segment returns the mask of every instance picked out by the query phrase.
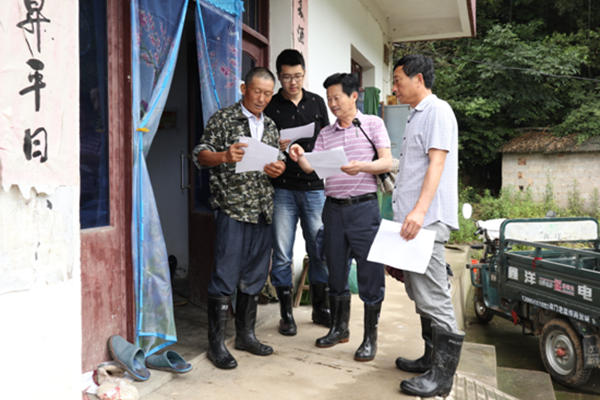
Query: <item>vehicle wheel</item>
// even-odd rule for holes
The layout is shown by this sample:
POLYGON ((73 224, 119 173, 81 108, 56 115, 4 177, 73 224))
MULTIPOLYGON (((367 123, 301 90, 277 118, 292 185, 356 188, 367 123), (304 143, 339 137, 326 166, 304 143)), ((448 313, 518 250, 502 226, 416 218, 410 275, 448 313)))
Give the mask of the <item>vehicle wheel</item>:
POLYGON ((590 377, 592 369, 584 369, 584 362, 582 340, 567 320, 561 318, 557 318, 550 321, 543 327, 540 339, 540 351, 545 368, 554 380, 562 385, 569 387, 578 387, 585 383, 590 377))
POLYGON ((493 319, 494 315, 492 311, 486 307, 483 298, 483 292, 481 288, 476 288, 475 292, 474 305, 474 310, 476 317, 480 322, 484 323, 488 323, 493 319))

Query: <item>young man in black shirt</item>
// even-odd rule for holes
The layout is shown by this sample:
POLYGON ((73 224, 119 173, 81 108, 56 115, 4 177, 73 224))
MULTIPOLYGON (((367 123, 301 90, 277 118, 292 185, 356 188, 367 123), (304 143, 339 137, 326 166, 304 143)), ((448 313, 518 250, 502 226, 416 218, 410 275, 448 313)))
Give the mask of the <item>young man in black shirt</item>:
MULTIPOLYGON (((280 176, 271 181, 275 189, 273 225, 273 255, 271 282, 276 289, 280 304, 281 317, 279 331, 282 335, 296 335, 297 329, 292 312, 292 258, 297 222, 300 221, 309 259, 309 274, 313 322, 329 326, 330 314, 327 288, 328 272, 326 263, 317 256, 315 240, 318 229, 322 226, 321 215, 325 199, 323 181, 313 172, 307 175, 289 156, 286 161, 286 171, 280 176)), ((302 89, 306 71, 304 57, 296 50, 289 49, 281 52, 276 61, 277 75, 282 87, 263 112, 275 122, 279 130, 315 123, 314 134, 311 138, 300 139, 296 142, 308 152, 312 151, 320 129, 330 124, 324 100, 320 96, 302 89)), ((280 140, 281 151, 286 151, 290 140, 280 140)))

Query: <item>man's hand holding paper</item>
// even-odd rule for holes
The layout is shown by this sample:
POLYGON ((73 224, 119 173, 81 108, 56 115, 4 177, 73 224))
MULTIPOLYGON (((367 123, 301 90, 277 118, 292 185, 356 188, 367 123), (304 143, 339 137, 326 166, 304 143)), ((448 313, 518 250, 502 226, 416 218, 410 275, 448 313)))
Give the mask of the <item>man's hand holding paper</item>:
POLYGON ((304 153, 304 156, 311 166, 315 171, 320 179, 324 179, 328 177, 342 173, 341 167, 348 165, 349 163, 345 153, 342 147, 338 147, 334 149, 309 153, 304 153))
POLYGON ((244 153, 243 147, 248 147, 248 144, 242 142, 238 142, 229 147, 225 153, 225 158, 227 163, 236 163, 242 160, 244 153))
POLYGON ((290 128, 280 130, 280 143, 284 142, 283 143, 287 145, 285 149, 282 149, 282 151, 288 150, 290 145, 299 139, 304 138, 310 138, 314 136, 315 130, 315 123, 313 122, 306 125, 290 128))
POLYGON ((239 142, 247 144, 247 147, 242 148, 244 153, 240 161, 237 162, 236 167, 236 173, 255 171, 264 171, 269 174, 265 168, 267 164, 277 163, 277 158, 279 153, 278 149, 265 144, 251 137, 241 137, 239 142))

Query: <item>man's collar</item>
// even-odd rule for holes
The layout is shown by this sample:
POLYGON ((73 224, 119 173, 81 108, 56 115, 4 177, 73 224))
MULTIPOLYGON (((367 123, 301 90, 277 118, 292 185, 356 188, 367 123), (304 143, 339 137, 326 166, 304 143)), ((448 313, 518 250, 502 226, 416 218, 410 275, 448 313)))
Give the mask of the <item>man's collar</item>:
MULTIPOLYGON (((292 101, 286 98, 283 94, 283 88, 280 88, 276 96, 279 96, 279 100, 280 102, 287 101, 292 102, 292 101)), ((303 87, 302 89, 302 97, 300 100, 300 102, 304 101, 307 98, 305 89, 303 87)))
POLYGON ((425 109, 429 104, 436 99, 437 99, 437 96, 434 94, 429 94, 419 102, 419 103, 414 109, 417 111, 421 111, 425 109))
POLYGON ((238 119, 247 119, 247 117, 243 114, 242 107, 242 103, 240 99, 238 102, 233 105, 233 106, 235 113, 233 116, 233 118, 238 119))
MULTIPOLYGON (((335 127, 336 130, 344 130, 349 128, 353 126, 353 124, 351 124, 348 128, 344 128, 339 124, 339 120, 340 119, 336 118, 335 127)), ((365 115, 358 109, 357 108, 357 112, 353 119, 353 120, 356 119, 362 120, 360 119, 365 115)))
POLYGON ((252 113, 244 107, 243 103, 240 100, 239 104, 240 104, 243 115, 249 119, 253 117, 260 122, 262 122, 264 119, 264 113, 261 112, 260 117, 261 118, 258 118, 252 113))

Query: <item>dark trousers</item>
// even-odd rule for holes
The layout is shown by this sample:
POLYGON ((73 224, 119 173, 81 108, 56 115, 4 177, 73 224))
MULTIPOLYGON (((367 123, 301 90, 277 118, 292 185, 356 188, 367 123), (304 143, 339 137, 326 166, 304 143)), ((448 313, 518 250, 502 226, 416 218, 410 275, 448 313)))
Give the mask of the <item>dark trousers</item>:
POLYGON ((329 273, 329 295, 334 296, 344 296, 350 294, 348 281, 349 271, 348 259, 352 257, 356 260, 359 296, 366 304, 375 304, 383 301, 385 290, 385 281, 384 268, 383 264, 367 261, 367 256, 380 224, 381 219, 378 201, 376 199, 349 205, 339 205, 327 200, 323 210, 323 219, 325 238, 325 252, 329 273))
POLYGON ((216 242, 215 257, 216 267, 212 274, 211 281, 208 287, 208 292, 210 296, 216 297, 231 296, 237 287, 241 292, 251 295, 256 295, 261 291, 267 279, 272 246, 272 238, 271 225, 266 223, 265 219, 261 214, 257 224, 241 222, 236 220, 219 210, 216 217, 216 242))

